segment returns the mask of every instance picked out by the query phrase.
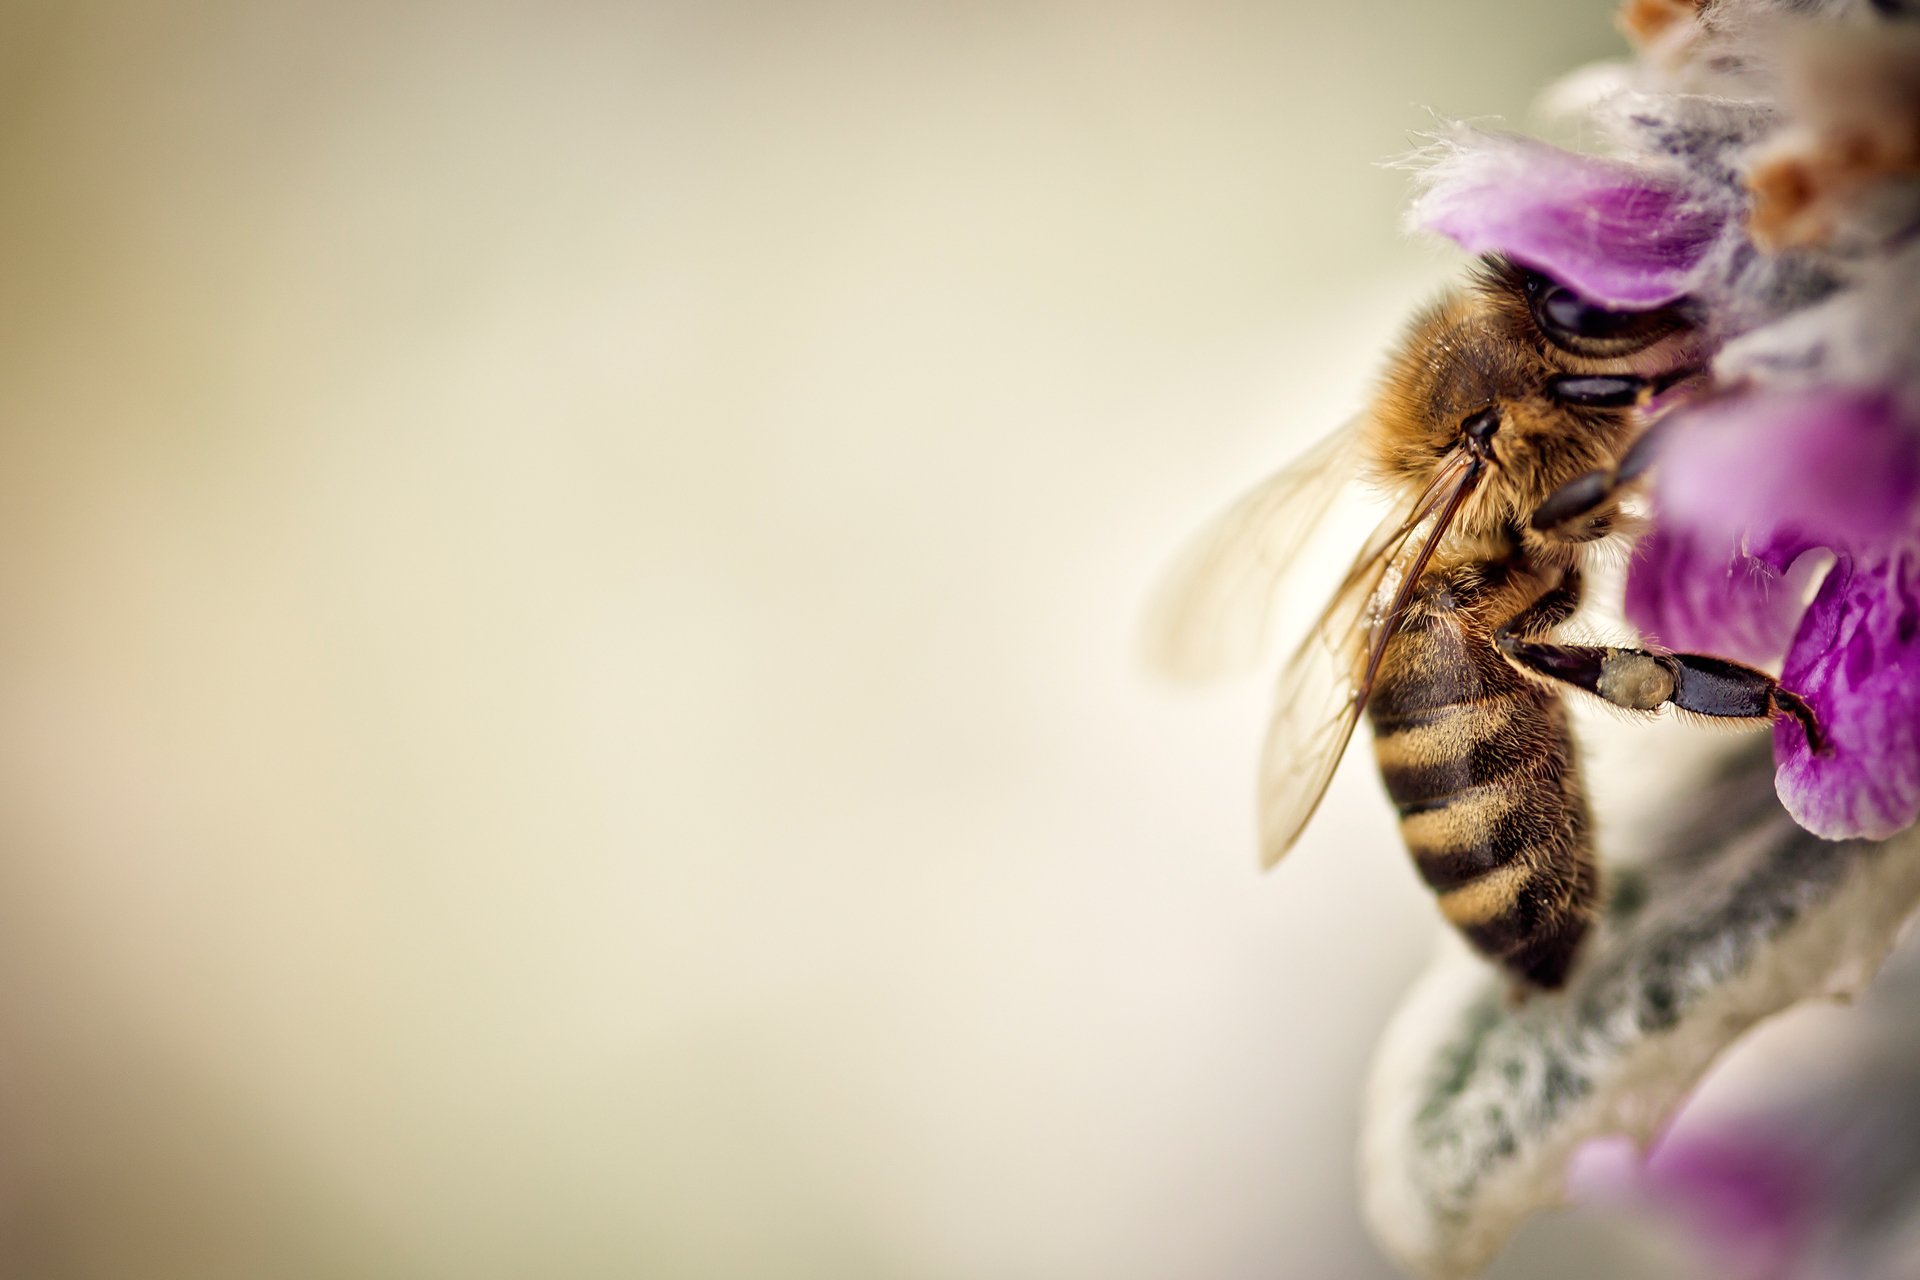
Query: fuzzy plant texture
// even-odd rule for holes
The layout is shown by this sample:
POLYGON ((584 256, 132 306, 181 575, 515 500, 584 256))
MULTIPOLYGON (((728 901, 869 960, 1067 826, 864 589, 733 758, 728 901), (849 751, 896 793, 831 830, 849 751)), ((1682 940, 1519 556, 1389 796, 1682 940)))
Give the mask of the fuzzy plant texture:
POLYGON ((1828 740, 1818 751, 1790 718, 1775 726, 1771 758, 1745 757, 1730 776, 1716 825, 1653 839, 1668 850, 1621 874, 1596 947, 1566 994, 1514 1005, 1501 982, 1464 957, 1444 957, 1396 1018, 1379 1056, 1365 1125, 1363 1189, 1377 1235, 1411 1272, 1438 1277, 1474 1276, 1526 1213, 1561 1199, 1565 1169, 1583 1142, 1612 1133, 1652 1142, 1713 1059, 1753 1022, 1805 998, 1852 993, 1876 969, 1920 895, 1920 351, 1920 16, 1886 0, 1628 0, 1620 23, 1637 48, 1629 60, 1581 71, 1548 95, 1586 150, 1463 125, 1445 131, 1420 153, 1409 224, 1479 254, 1502 254, 1613 310, 1685 305, 1697 328, 1707 375, 1648 406, 1659 450, 1647 493, 1651 517, 1629 563, 1626 615, 1649 641, 1771 667, 1812 706, 1828 740))

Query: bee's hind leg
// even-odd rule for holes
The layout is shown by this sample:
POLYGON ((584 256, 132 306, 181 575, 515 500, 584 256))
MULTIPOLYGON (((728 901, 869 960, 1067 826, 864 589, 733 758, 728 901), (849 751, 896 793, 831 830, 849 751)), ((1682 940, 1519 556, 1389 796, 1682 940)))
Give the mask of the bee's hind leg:
POLYGON ((1651 711, 1667 705, 1714 718, 1768 720, 1790 715, 1801 724, 1814 751, 1823 753, 1827 743, 1809 704, 1763 671, 1727 660, 1699 654, 1671 654, 1605 646, 1557 644, 1525 640, 1517 624, 1526 613, 1495 632, 1494 643, 1504 656, 1526 671, 1589 692, 1614 705, 1633 710, 1651 711))

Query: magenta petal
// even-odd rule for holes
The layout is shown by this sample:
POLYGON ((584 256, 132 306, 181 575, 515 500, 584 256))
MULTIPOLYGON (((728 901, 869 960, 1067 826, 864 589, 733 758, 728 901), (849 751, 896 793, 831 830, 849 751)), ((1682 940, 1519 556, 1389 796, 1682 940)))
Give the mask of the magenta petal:
POLYGON ((1498 252, 1552 276, 1597 303, 1622 308, 1646 308, 1670 302, 1693 288, 1700 267, 1727 225, 1727 210, 1707 207, 1687 189, 1657 173, 1625 163, 1587 156, 1514 135, 1470 133, 1446 144, 1422 177, 1424 189, 1409 212, 1410 225, 1443 233, 1474 254, 1498 252))
POLYGON ((1892 394, 1836 388, 1748 395, 1678 410, 1668 421, 1656 486, 1661 524, 1683 526, 1705 537, 1771 542, 1789 531, 1813 543, 1841 550, 1883 546, 1913 530, 1920 501, 1920 426, 1892 394))
POLYGON ((1763 1252, 1780 1263, 1791 1257, 1813 1221, 1819 1201, 1820 1173, 1794 1144, 1769 1134, 1698 1134, 1661 1143, 1646 1160, 1647 1189, 1659 1200, 1692 1218, 1698 1230, 1724 1244, 1738 1246, 1749 1259, 1763 1252))
POLYGON ((1910 541, 1890 555, 1874 559, 1843 557, 1832 569, 1803 621, 1782 671, 1782 684, 1807 698, 1831 744, 1827 754, 1812 755, 1798 724, 1782 720, 1775 728, 1776 785, 1783 804, 1803 827, 1826 838, 1888 838, 1912 824, 1920 813, 1920 545, 1910 541))
POLYGON ((1637 542, 1624 596, 1626 616, 1644 638, 1672 650, 1705 652, 1763 666, 1776 662, 1789 644, 1804 610, 1802 590, 1787 574, 1797 557, 1811 548, 1802 540, 1784 536, 1751 552, 1740 551, 1730 539, 1708 537, 1664 522, 1637 542))

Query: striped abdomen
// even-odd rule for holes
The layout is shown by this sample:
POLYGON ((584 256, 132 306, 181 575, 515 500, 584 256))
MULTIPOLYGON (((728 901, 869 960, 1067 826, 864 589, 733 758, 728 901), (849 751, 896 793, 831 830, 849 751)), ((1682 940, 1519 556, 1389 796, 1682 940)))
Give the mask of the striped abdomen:
POLYGON ((1403 838, 1421 875, 1438 896, 1441 910, 1475 948, 1542 988, 1561 985, 1595 909, 1596 879, 1590 847, 1588 812, 1563 707, 1556 695, 1524 680, 1499 655, 1484 632, 1458 611, 1432 607, 1388 643, 1368 705, 1377 760, 1388 792, 1400 813, 1403 838))

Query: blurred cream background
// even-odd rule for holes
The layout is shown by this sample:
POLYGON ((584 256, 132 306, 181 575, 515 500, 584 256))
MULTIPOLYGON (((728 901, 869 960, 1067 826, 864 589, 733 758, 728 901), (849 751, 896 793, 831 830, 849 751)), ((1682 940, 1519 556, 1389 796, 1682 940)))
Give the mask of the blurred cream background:
MULTIPOLYGON (((0 9, 0 823, 0 1272, 29 1277, 796 1277, 1036 1280, 1389 1275, 1356 1219, 1351 1150, 1363 1064, 1434 928, 1363 760, 1281 873, 1253 871, 1251 773, 1268 691, 1257 682, 1194 697, 1154 685, 1131 656, 1137 608, 1154 571, 1200 519, 1351 410, 1398 319, 1457 263, 1396 233, 1404 176, 1380 168, 1436 110, 1516 119, 1552 75, 1617 48, 1606 5, 1090 4, 12 4, 0 9)), ((1580 1221, 1530 1231, 1496 1274, 1655 1274, 1619 1235, 1580 1221)))

